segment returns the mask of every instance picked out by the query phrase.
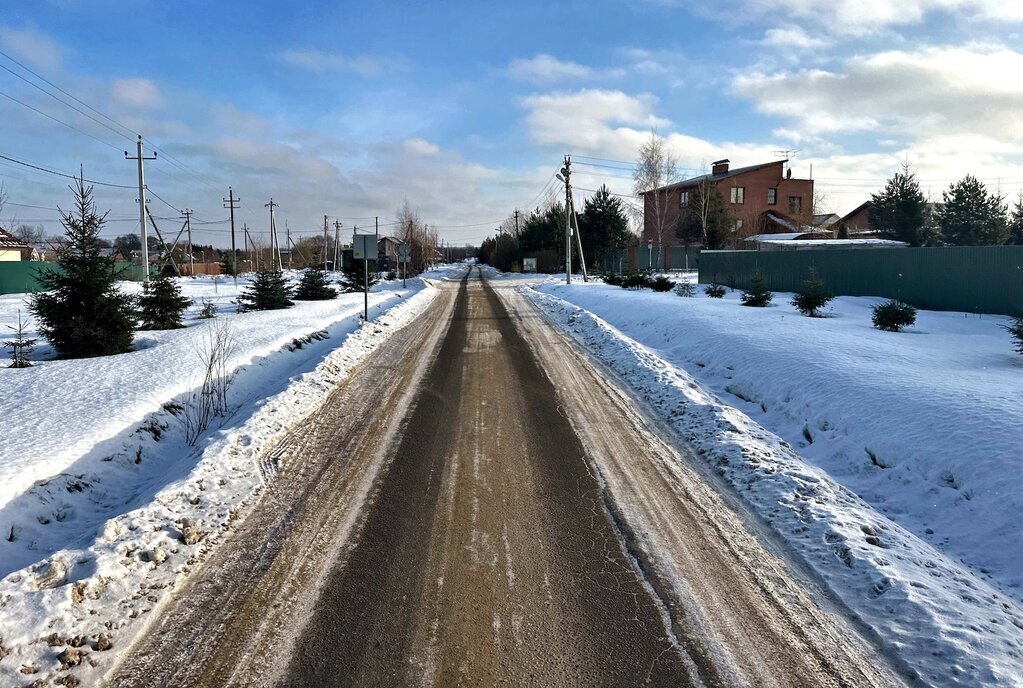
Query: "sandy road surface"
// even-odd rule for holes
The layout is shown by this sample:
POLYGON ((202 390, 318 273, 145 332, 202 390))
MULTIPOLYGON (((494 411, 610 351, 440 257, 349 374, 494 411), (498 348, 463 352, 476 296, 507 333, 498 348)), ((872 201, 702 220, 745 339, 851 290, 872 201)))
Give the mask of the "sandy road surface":
POLYGON ((431 312, 395 336, 376 358, 398 384, 380 390, 380 371, 360 370, 309 424, 281 447, 282 478, 229 541, 155 621, 152 631, 121 663, 116 685, 734 685, 769 686, 888 685, 895 682, 877 660, 863 660, 870 647, 816 606, 776 559, 757 544, 719 498, 648 428, 621 392, 596 372, 512 289, 486 287, 476 278, 437 299, 431 312))

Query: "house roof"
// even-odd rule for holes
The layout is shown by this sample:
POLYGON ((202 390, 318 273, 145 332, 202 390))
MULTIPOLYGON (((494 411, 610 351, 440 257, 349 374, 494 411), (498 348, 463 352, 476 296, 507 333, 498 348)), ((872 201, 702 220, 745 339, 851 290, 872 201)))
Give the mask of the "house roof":
POLYGON ((828 226, 840 220, 838 215, 834 213, 826 213, 824 214, 818 214, 813 216, 812 224, 817 227, 828 226))
POLYGON ((0 228, 0 248, 10 250, 22 250, 31 248, 30 246, 21 241, 1 227, 0 228))
POLYGON ((831 236, 831 232, 821 232, 813 230, 799 232, 764 234, 754 235, 745 239, 744 241, 760 243, 771 243, 788 242, 804 240, 821 241, 825 239, 814 239, 813 236, 831 236))
POLYGON ((862 211, 870 205, 870 201, 866 201, 861 204, 841 218, 843 221, 862 211))
POLYGON ((909 245, 905 242, 892 240, 878 239, 815 239, 777 240, 763 239, 757 242, 763 244, 776 244, 797 247, 822 247, 861 246, 894 247, 903 247, 909 245))
POLYGON ((706 174, 691 178, 663 187, 642 192, 640 196, 655 190, 660 191, 671 191, 688 187, 694 186, 706 180, 717 182, 733 177, 775 165, 784 166, 784 160, 778 160, 740 168, 731 169, 727 172, 716 175, 712 173, 706 174))

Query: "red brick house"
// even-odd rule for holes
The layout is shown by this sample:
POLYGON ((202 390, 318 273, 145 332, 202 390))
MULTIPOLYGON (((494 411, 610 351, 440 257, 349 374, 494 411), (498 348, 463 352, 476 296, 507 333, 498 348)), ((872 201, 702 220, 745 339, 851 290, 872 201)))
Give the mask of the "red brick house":
POLYGON ((654 250, 660 245, 664 256, 672 246, 682 246, 683 242, 677 238, 674 231, 680 217, 701 184, 713 184, 721 195, 733 222, 733 242, 737 245, 747 236, 784 230, 771 222, 768 213, 781 214, 801 224, 810 225, 813 217, 814 180, 793 178, 790 168, 786 173, 786 161, 780 160, 730 170, 730 160, 721 160, 713 163, 711 173, 692 178, 643 193, 644 211, 644 227, 641 247, 652 243, 654 250))

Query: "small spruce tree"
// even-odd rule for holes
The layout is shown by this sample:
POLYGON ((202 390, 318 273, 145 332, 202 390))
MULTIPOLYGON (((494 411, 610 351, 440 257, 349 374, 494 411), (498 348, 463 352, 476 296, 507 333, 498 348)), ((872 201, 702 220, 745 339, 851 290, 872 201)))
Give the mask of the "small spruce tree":
POLYGON ((1015 341, 1014 347, 1017 353, 1023 354, 1023 316, 1018 316, 1013 319, 1013 323, 1003 327, 1008 331, 1015 341))
POLYGON ((236 255, 229 251, 225 251, 222 256, 220 263, 220 269, 222 274, 229 276, 236 276, 238 273, 238 259, 236 255))
POLYGON ((337 291, 328 285, 324 271, 319 269, 309 269, 303 276, 295 291, 293 299, 297 300, 310 301, 319 300, 329 300, 337 297, 337 291))
MULTIPOLYGON (((348 292, 361 292, 365 291, 364 286, 365 272, 364 261, 352 259, 349 264, 342 272, 341 280, 344 290, 348 292)), ((377 283, 377 275, 375 269, 375 261, 371 261, 369 268, 369 286, 371 287, 377 283)))
POLYGON ((18 314, 18 322, 17 326, 8 326, 14 333, 14 338, 3 343, 3 346, 11 351, 12 364, 8 367, 15 368, 26 368, 32 365, 28 358, 34 350, 34 345, 39 340, 26 337, 26 328, 27 324, 22 320, 20 308, 18 314))
POLYGON ((740 298, 743 305, 753 307, 765 307, 770 304, 773 298, 773 293, 767 288, 766 283, 760 270, 755 269, 751 278, 749 287, 743 291, 740 298))
POLYGON ((239 297, 240 311, 269 310, 275 310, 288 308, 294 305, 290 299, 291 291, 284 276, 280 271, 272 270, 262 270, 257 273, 254 281, 239 297))
POLYGON ((711 283, 704 288, 704 293, 711 298, 717 298, 719 299, 724 297, 726 293, 726 288, 722 285, 715 283, 711 283))
POLYGON ((139 299, 139 317, 141 330, 165 330, 183 328, 182 314, 191 305, 192 301, 182 295, 179 285, 167 277, 160 277, 144 285, 143 293, 139 299))
POLYGON ((872 322, 875 327, 882 330, 892 332, 899 332, 903 328, 915 324, 916 314, 916 308, 911 305, 893 299, 881 304, 875 305, 872 309, 872 322))
POLYGON ((833 296, 826 289, 823 281, 819 276, 815 268, 810 266, 807 279, 803 282, 804 289, 793 296, 791 303, 798 310, 805 315, 811 317, 820 317, 820 310, 832 300, 833 296))
POLYGON ((59 355, 65 358, 95 357, 131 351, 137 322, 133 296, 121 292, 116 285, 121 276, 113 260, 101 255, 99 235, 105 220, 105 215, 98 215, 92 195, 92 187, 85 187, 83 179, 77 179, 71 187, 75 200, 75 210, 62 213, 61 222, 65 229, 66 240, 58 249, 58 260, 61 270, 43 269, 38 279, 42 290, 31 298, 30 309, 38 320, 40 334, 49 341, 59 355))

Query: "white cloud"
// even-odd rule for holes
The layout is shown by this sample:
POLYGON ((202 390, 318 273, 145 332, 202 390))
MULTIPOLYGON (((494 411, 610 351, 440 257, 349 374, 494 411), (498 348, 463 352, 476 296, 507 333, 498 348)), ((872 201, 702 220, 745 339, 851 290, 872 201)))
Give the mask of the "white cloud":
POLYGON ((623 143, 633 153, 641 137, 651 129, 667 127, 669 122, 653 114, 652 108, 657 99, 653 95, 630 96, 620 91, 586 89, 572 93, 556 93, 528 96, 520 101, 527 110, 526 123, 532 139, 541 145, 572 145, 580 152, 614 149, 621 151, 623 143), (632 128, 620 126, 629 124, 632 128))
POLYGON ((146 109, 160 108, 164 105, 164 101, 155 83, 148 79, 142 78, 115 79, 111 84, 111 95, 116 103, 133 108, 146 109))
POLYGON ((597 69, 572 61, 564 61, 547 54, 539 54, 531 58, 517 58, 510 63, 506 70, 509 77, 516 80, 533 83, 550 83, 568 80, 582 80, 604 78, 615 78, 624 76, 624 71, 620 69, 597 69))
POLYGON ((892 27, 920 24, 929 16, 939 12, 957 13, 959 21, 1023 21, 1023 4, 1017 0, 743 0, 724 0, 711 4, 698 0, 657 0, 656 4, 688 8, 703 15, 731 24, 761 22, 780 23, 787 27, 796 22, 824 33, 857 37, 881 32, 892 27))
POLYGON ((421 138, 408 138, 402 144, 405 151, 412 154, 422 156, 435 156, 440 152, 440 148, 436 145, 429 142, 421 138))
POLYGON ((378 76, 398 68, 398 61, 391 59, 362 55, 351 56, 311 49, 289 49, 278 54, 278 59, 289 65, 313 72, 351 72, 364 77, 371 77, 378 76))
MULTIPOLYGON (((679 165, 688 172, 703 171, 713 160, 728 157, 737 165, 750 164, 773 159, 773 152, 778 146, 731 142, 713 142, 683 133, 666 131, 672 123, 654 114, 657 99, 649 95, 633 96, 617 91, 585 90, 573 93, 559 93, 529 96, 521 101, 528 111, 525 120, 531 138, 538 144, 559 147, 565 152, 629 161, 634 160, 640 144, 649 136, 652 128, 664 136, 670 149, 679 156, 679 165)), ((610 180, 593 174, 592 184, 607 182, 614 191, 627 192, 631 187, 631 180, 610 180)), ((586 171, 580 168, 579 175, 586 175, 586 171)))
POLYGON ((981 130, 997 140, 1012 141, 1023 139, 1019 115, 1023 108, 1023 83, 1017 77, 1023 70, 1023 54, 1004 48, 984 50, 942 47, 922 49, 914 52, 892 51, 850 58, 839 72, 809 69, 771 74, 760 72, 736 77, 732 85, 736 93, 755 102, 761 112, 786 118, 798 123, 807 134, 894 131, 911 138, 930 134, 981 130))
POLYGON ((797 26, 786 27, 766 30, 762 44, 769 47, 780 48, 792 48, 802 50, 815 49, 825 47, 829 43, 823 39, 812 37, 801 28, 797 26))
POLYGON ((7 26, 0 25, 0 43, 5 51, 10 53, 20 61, 26 62, 31 66, 44 69, 55 69, 61 65, 63 58, 62 51, 57 43, 45 35, 32 28, 18 29, 7 26))

